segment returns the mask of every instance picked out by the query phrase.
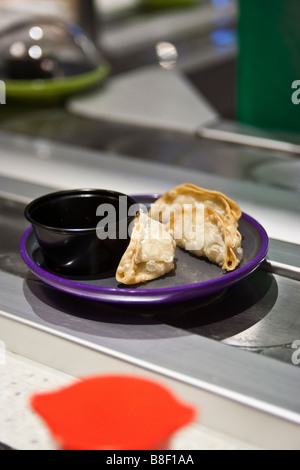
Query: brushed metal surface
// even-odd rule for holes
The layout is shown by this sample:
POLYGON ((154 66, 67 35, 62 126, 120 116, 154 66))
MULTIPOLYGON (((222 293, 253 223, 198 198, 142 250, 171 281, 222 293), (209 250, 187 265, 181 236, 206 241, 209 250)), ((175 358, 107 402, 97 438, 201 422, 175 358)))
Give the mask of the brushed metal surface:
POLYGON ((300 279, 300 249, 299 245, 288 243, 284 243, 278 240, 271 240, 269 249, 268 258, 265 264, 265 268, 271 272, 279 274, 283 276, 289 277, 299 281, 300 279))
MULTIPOLYGON (((182 306, 177 305, 177 315, 182 314, 182 323, 177 325, 167 320, 165 312, 148 312, 122 308, 74 298, 56 291, 44 285, 29 275, 26 279, 5 273, 0 272, 0 281, 2 288, 0 299, 1 308, 0 315, 1 331, 5 333, 10 349, 20 354, 34 353, 36 361, 48 355, 48 365, 55 364, 77 370, 75 350, 77 345, 110 358, 148 370, 182 382, 189 385, 254 408, 300 425, 300 405, 298 393, 300 378, 298 368, 289 364, 246 351, 203 336, 188 323, 189 311, 186 312, 187 322, 184 318, 182 306), (73 347, 66 352, 58 354, 54 342, 50 349, 45 339, 39 340, 40 336, 45 333, 57 340, 62 340, 73 347), (7 320, 13 321, 14 326, 7 332, 7 320), (31 329, 30 339, 23 333, 26 327, 31 329)), ((199 312, 197 325, 202 322, 210 323, 210 318, 199 312)), ((80 367, 79 371, 90 370, 88 363, 80 367)))
MULTIPOLYGON (((78 333, 83 337, 90 334, 124 340, 155 340, 163 338, 167 339, 184 337, 188 340, 192 338, 205 337, 236 346, 258 348, 280 347, 290 345, 300 337, 299 306, 297 300, 298 282, 259 271, 246 281, 217 297, 191 303, 176 304, 170 308, 157 306, 153 307, 117 306, 74 298, 49 288, 29 275, 24 279, 23 293, 27 302, 36 314, 36 319, 45 320, 58 329, 67 323, 71 333, 78 333), (289 308, 288 313, 285 308, 288 302, 289 308), (295 295, 295 302, 289 301, 295 295)), ((291 348, 290 363, 293 351, 291 348)), ((187 361, 187 371, 189 366, 189 361, 187 361)))
POLYGON ((265 149, 293 154, 298 155, 300 154, 300 146, 293 143, 276 140, 243 134, 238 133, 229 131, 211 128, 201 127, 198 132, 199 136, 203 138, 218 141, 233 143, 239 145, 243 145, 252 147, 265 149))

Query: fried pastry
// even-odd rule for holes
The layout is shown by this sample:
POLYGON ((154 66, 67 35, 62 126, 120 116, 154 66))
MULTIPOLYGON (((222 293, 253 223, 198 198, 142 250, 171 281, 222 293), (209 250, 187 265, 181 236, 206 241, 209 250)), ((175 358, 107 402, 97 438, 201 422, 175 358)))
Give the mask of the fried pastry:
POLYGON ((159 221, 165 225, 166 229, 174 238, 178 246, 200 257, 204 257, 227 271, 232 271, 239 265, 243 258, 242 237, 238 229, 238 223, 242 213, 237 203, 221 193, 203 189, 191 184, 184 184, 167 192, 153 204, 149 212, 149 216, 159 221))
POLYGON ((130 242, 128 248, 122 258, 116 273, 116 278, 118 282, 128 285, 132 285, 142 283, 156 279, 172 271, 175 267, 175 257, 176 243, 171 235, 160 222, 152 219, 142 211, 135 220, 130 242))

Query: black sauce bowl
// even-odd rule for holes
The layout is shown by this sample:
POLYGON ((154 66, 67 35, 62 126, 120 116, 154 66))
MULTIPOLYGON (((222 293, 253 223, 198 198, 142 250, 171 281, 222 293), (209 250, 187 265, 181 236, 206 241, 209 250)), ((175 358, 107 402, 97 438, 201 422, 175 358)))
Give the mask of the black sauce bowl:
POLYGON ((130 240, 129 229, 130 225, 138 211, 138 203, 132 198, 124 194, 113 191, 89 189, 73 190, 56 192, 39 198, 30 203, 25 209, 25 217, 32 225, 45 261, 48 267, 58 273, 77 276, 94 276, 116 268, 128 246, 130 240))

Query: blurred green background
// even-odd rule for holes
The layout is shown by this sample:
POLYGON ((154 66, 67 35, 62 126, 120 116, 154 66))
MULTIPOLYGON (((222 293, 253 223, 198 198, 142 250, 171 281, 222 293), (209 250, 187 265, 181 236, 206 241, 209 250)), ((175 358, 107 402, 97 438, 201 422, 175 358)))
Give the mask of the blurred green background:
POLYGON ((300 80, 300 0, 239 0, 239 48, 238 71, 238 118, 240 122, 274 130, 300 131, 300 107, 292 103, 292 83, 296 80, 300 80))

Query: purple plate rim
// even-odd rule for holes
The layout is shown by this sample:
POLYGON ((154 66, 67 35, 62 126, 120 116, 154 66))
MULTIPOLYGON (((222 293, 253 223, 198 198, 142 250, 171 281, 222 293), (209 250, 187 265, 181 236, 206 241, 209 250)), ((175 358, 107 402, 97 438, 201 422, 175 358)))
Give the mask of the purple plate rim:
MULTIPOLYGON (((192 284, 170 287, 151 289, 139 289, 127 288, 123 290, 119 288, 95 286, 88 284, 83 284, 79 281, 70 280, 60 277, 45 270, 38 266, 31 258, 27 252, 26 247, 27 240, 33 231, 32 225, 25 230, 20 242, 20 252, 24 262, 31 271, 47 284, 67 293, 96 300, 108 301, 118 303, 139 303, 146 299, 148 301, 158 301, 158 303, 178 301, 178 295, 183 294, 182 300, 187 300, 191 298, 202 297, 225 289, 240 281, 256 270, 265 259, 269 248, 269 238, 267 233, 260 223, 244 212, 241 217, 248 222, 259 234, 261 242, 261 247, 257 255, 248 263, 244 266, 219 278, 192 284)), ((156 199, 156 195, 139 195, 131 197, 138 199, 156 199)))

